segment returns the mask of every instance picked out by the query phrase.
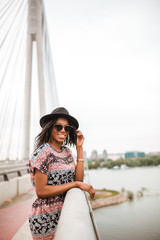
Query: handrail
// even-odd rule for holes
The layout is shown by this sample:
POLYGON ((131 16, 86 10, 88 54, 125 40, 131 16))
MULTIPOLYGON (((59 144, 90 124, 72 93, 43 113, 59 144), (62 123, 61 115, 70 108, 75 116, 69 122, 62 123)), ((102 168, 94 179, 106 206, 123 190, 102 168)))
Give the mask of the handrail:
POLYGON ((94 220, 93 213, 91 215, 92 209, 89 207, 87 198, 82 190, 78 188, 71 188, 67 193, 62 210, 59 221, 56 233, 55 240, 83 240, 100 240, 96 225, 94 220))
POLYGON ((3 179, 3 181, 9 181, 11 177, 12 178, 14 178, 9 176, 12 176, 10 175, 14 173, 18 175, 16 176, 20 176, 24 175, 24 171, 26 175, 28 172, 29 174, 29 171, 28 166, 23 166, 25 167, 13 168, 4 170, 0 170, 0 177, 1 177, 0 179, 4 178, 3 179))
POLYGON ((88 195, 84 190, 84 192, 88 206, 90 215, 93 225, 97 239, 98 240, 100 240, 100 238, 98 230, 94 217, 92 208, 89 199, 88 201, 88 197, 89 193, 88 195))

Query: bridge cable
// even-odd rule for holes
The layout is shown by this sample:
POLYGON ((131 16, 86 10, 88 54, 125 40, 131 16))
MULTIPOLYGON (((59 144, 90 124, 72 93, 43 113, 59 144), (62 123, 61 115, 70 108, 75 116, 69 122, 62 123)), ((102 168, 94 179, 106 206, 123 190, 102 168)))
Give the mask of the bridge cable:
MULTIPOLYGON (((10 83, 10 78, 5 79, 7 78, 5 78, 6 73, 8 73, 7 69, 8 69, 10 65, 10 60, 11 62, 12 58, 11 56, 15 55, 13 54, 15 50, 15 47, 17 43, 17 39, 16 36, 20 34, 18 33, 22 30, 24 30, 25 29, 21 21, 21 29, 20 31, 19 25, 17 28, 15 32, 14 31, 15 35, 13 37, 13 41, 11 47, 10 54, 7 56, 9 56, 7 62, 6 61, 6 66, 2 79, 3 81, 4 79, 9 80, 4 82, 6 86, 6 89, 9 89, 10 83)), ((5 95, 5 102, 3 105, 4 108, 1 111, 1 115, 2 119, 3 119, 2 115, 5 110, 6 110, 6 106, 5 106, 7 102, 6 99, 7 99, 7 95, 5 95)), ((4 89, 0 88, 0 92, 1 91, 4 89)), ((23 13, 22 11, 22 15, 23 17, 23 13)), ((9 91, 6 92, 9 93, 9 91)), ((1 68, 2 70, 2 67, 1 68)), ((1 84, 2 86, 2 83, 1 84)), ((9 97, 9 94, 8 95, 9 97)))
MULTIPOLYGON (((6 102, 8 106, 6 109, 5 113, 3 114, 7 115, 6 118, 2 118, 5 119, 9 119, 10 117, 9 115, 8 117, 7 111, 8 113, 8 109, 11 103, 11 101, 13 101, 11 97, 13 91, 11 91, 13 88, 14 82, 12 82, 14 81, 10 82, 10 91, 9 89, 8 94, 10 92, 12 93, 7 95, 10 97, 10 101, 9 98, 7 102, 6 100, 6 102)), ((25 28, 22 28, 25 26, 21 25, 21 29, 23 30, 22 35, 22 37, 26 36, 23 34, 25 28)), ((4 133, 6 128, 4 128, 4 123, 2 123, 2 128, 4 129, 4 133)), ((20 49, 19 48, 17 52, 20 53, 20 49)), ((20 38, 20 43, 22 43, 23 42, 20 38)), ((18 44, 18 40, 16 43, 18 44)), ((14 48, 16 45, 15 43, 14 48)), ((3 133, 2 136, 4 136, 3 133)), ((6 120, 5 123, 7 122, 6 120)), ((21 23, 22 25, 22 22, 21 23)), ((18 93, 17 94, 18 96, 18 93)))
MULTIPOLYGON (((1 20, 2 18, 11 6, 15 0, 12 0, 10 4, 6 10, 4 11, 0 17, 1 20)), ((0 13, 1 13, 3 9, 0 9, 0 13)), ((8 4, 10 2, 9 0, 8 4)))
MULTIPOLYGON (((12 38, 15 40, 11 43, 13 43, 13 46, 12 46, 8 61, 7 62, 6 66, 9 67, 10 59, 12 59, 13 55, 14 55, 13 52, 15 51, 15 47, 18 41, 17 40, 16 35, 20 35, 19 34, 20 31, 25 29, 23 25, 22 24, 22 20, 21 22, 21 27, 20 29, 18 25, 17 30, 19 31, 16 32, 15 30, 15 38, 12 38), (10 57, 11 54, 12 57, 10 57)), ((10 78, 8 78, 8 82, 10 85, 11 82, 10 83, 10 78)), ((5 75, 7 73, 7 69, 5 69, 5 75)), ((25 12, 22 12, 22 17, 24 13, 25 12)), ((6 101, 6 97, 5 95, 5 99, 6 101)), ((9 85, 8 85, 7 90, 9 86, 9 85)), ((4 105, 5 109, 6 109, 6 108, 4 105)), ((6 81, 5 82, 6 84, 6 81)))
POLYGON ((12 0, 10 0, 0 9, 0 13, 3 11, 12 0))
POLYGON ((52 57, 50 44, 48 30, 47 24, 47 20, 46 16, 44 3, 42 1, 43 7, 43 14, 44 18, 43 25, 43 40, 44 38, 43 45, 43 52, 45 61, 44 62, 45 67, 44 65, 45 82, 47 92, 49 92, 48 97, 48 101, 47 105, 49 105, 51 102, 51 109, 53 106, 53 101, 55 104, 55 108, 58 104, 58 99, 56 87, 56 83, 54 74, 53 63, 52 57))
POLYGON ((14 10, 17 6, 19 3, 20 2, 17 2, 14 0, 13 3, 15 2, 15 5, 11 7, 13 8, 9 9, 11 11, 6 12, 8 13, 4 18, 3 16, 3 21, 1 20, 0 28, 2 29, 3 25, 6 31, 7 26, 5 26, 10 24, 8 22, 10 21, 12 24, 12 18, 14 11, 14 10))
POLYGON ((22 6, 23 3, 23 1, 16 12, 15 16, 10 26, 9 27, 7 32, 3 39, 1 44, 0 45, 0 49, 1 49, 10 31, 16 19, 16 17, 22 6))
MULTIPOLYGON (((17 143, 17 141, 14 141, 14 133, 16 128, 16 121, 18 122, 17 118, 15 117, 18 116, 16 113, 20 107, 19 106, 23 99, 20 99, 20 94, 18 94, 20 89, 21 84, 22 86, 22 82, 21 80, 23 68, 25 56, 23 53, 22 58, 22 60, 20 59, 21 55, 21 53, 23 45, 22 45, 24 41, 23 41, 26 36, 23 33, 19 42, 20 42, 19 47, 19 51, 18 49, 16 60, 17 58, 17 63, 15 67, 15 69, 18 69, 19 71, 19 75, 17 70, 16 73, 17 71, 16 83, 17 81, 16 89, 16 93, 14 93, 15 97, 15 100, 13 108, 13 113, 12 118, 10 118, 11 123, 12 121, 12 126, 14 126, 13 130, 11 127, 10 134, 8 135, 10 135, 12 131, 12 138, 13 136, 12 143, 12 145, 10 141, 10 145, 8 140, 8 148, 7 152, 9 153, 11 152, 11 148, 13 144, 17 143), (18 65, 19 61, 21 64, 21 66, 18 65), (17 100, 21 100, 21 102, 19 101, 17 100)), ((18 127, 20 125, 18 124, 17 124, 18 127)), ((24 33, 24 32, 25 31, 21 32, 24 33)), ((20 120, 19 122, 21 123, 20 120)), ((21 114, 20 115, 21 117, 21 114)))
MULTIPOLYGON (((1 89, 3 82, 7 71, 8 65, 9 67, 9 62, 12 60, 10 56, 8 57, 8 61, 6 65, 5 71, 0 83, 0 89, 1 89)), ((15 37, 15 42, 13 42, 13 46, 12 44, 13 47, 11 48, 15 50, 15 46, 14 43, 16 43, 16 34, 15 37)), ((17 31, 19 29, 19 25, 21 27, 23 27, 21 21, 18 26, 17 24, 17 31)), ((7 52, 8 50, 10 48, 7 48, 7 52)), ((2 61, 4 62, 4 57, 2 61)), ((15 30, 14 33, 15 35, 15 30)), ((25 7, 26 9, 26 6, 25 7)), ((18 31, 17 32, 18 34, 18 31)), ((5 55, 6 57, 6 54, 5 55)))

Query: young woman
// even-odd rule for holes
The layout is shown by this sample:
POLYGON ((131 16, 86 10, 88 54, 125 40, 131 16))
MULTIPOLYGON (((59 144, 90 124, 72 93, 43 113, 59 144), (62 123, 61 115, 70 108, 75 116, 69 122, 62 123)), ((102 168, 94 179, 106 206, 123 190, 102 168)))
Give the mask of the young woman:
POLYGON ((84 137, 81 131, 78 130, 79 124, 77 120, 69 114, 69 113, 65 108, 59 107, 52 111, 52 113, 44 116, 40 119, 40 123, 42 130, 36 139, 36 148, 29 162, 29 166, 32 184, 35 188, 37 196, 38 197, 33 204, 29 220, 30 227, 33 239, 44 239, 42 240, 54 239, 56 229, 62 208, 66 192, 70 189, 77 187, 88 192, 93 199, 95 192, 92 186, 83 182, 84 171, 83 148, 84 137), (71 150, 66 146, 67 144, 76 145, 77 155, 77 162, 76 167, 71 150))

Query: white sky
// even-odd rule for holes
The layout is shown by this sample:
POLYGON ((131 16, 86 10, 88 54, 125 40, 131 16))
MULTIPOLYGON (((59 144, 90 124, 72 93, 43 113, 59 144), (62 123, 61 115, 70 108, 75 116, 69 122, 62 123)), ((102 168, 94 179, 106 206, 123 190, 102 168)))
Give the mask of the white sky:
POLYGON ((124 152, 130 150, 136 150, 148 152, 153 151, 160 151, 160 63, 160 1, 152 0, 83 0, 79 1, 75 0, 45 0, 45 5, 54 67, 60 106, 64 106, 69 110, 70 114, 76 117, 79 121, 81 129, 85 137, 85 141, 84 148, 89 156, 92 150, 96 148, 99 154, 105 149, 110 153, 124 152))

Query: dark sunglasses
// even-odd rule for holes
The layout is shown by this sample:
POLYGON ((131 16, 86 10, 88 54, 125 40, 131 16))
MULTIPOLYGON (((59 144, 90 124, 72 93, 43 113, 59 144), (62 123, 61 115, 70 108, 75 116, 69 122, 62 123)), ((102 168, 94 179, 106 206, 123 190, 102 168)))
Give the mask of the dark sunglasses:
POLYGON ((57 131, 61 131, 64 127, 64 129, 66 132, 70 132, 73 128, 72 126, 68 125, 64 126, 60 124, 54 124, 54 126, 56 130, 57 131))

